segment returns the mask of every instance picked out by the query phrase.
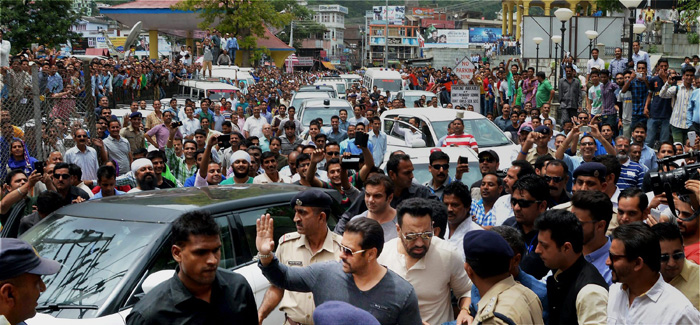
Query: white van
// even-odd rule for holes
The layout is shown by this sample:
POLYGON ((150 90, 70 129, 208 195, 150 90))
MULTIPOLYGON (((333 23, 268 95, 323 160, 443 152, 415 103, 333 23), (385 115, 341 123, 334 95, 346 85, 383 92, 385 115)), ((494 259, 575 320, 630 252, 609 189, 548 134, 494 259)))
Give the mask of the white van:
POLYGON ((391 94, 395 94, 402 89, 402 78, 399 72, 383 68, 368 68, 362 80, 362 85, 365 87, 371 92, 375 85, 383 94, 389 90, 391 94))
POLYGON ((213 101, 217 101, 224 97, 229 97, 229 93, 240 90, 238 87, 221 82, 215 81, 186 80, 180 83, 180 94, 200 100, 207 97, 213 101))
POLYGON ((314 83, 314 85, 321 86, 325 85, 333 88, 336 92, 338 98, 345 99, 346 97, 346 92, 347 86, 345 82, 342 78, 338 77, 323 77, 314 83))
POLYGON ((212 73, 212 77, 215 78, 224 79, 237 80, 245 84, 245 88, 256 83, 254 78, 251 74, 252 68, 240 68, 236 66, 213 66, 212 73))
POLYGON ((357 74, 340 74, 340 78, 342 78, 346 83, 347 88, 351 88, 353 86, 361 86, 362 78, 363 77, 357 74))

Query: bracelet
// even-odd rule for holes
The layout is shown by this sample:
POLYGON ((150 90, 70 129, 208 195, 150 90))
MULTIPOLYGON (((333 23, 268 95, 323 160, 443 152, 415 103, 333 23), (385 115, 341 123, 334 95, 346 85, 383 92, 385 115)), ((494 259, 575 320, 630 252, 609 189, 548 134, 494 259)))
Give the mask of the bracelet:
POLYGON ((524 155, 527 155, 528 153, 529 152, 525 152, 521 150, 520 153, 524 155))
POLYGON ((270 258, 272 257, 272 253, 266 254, 264 255, 259 253, 255 256, 255 260, 265 259, 270 258))
POLYGON ((17 188, 17 192, 21 194, 23 196, 27 194, 28 193, 24 193, 19 189, 21 188, 17 188))
POLYGON ((462 307, 459 309, 466 311, 467 311, 467 312, 471 317, 471 312, 469 308, 467 307, 462 307))

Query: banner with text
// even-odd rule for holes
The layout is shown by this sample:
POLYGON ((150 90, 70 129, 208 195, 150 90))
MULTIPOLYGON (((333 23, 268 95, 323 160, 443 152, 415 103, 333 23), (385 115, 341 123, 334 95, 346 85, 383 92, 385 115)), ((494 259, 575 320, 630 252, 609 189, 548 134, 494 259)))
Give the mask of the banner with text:
POLYGON ((480 89, 478 85, 453 85, 451 93, 452 102, 453 106, 467 107, 468 105, 472 105, 477 110, 480 106, 480 89))
POLYGON ((474 27, 469 29, 470 33, 469 34, 469 43, 491 43, 496 42, 502 38, 502 28, 492 28, 474 27))
POLYGON ((436 29, 432 26, 434 28, 428 28, 424 36, 425 41, 424 46, 426 48, 468 48, 469 44, 469 30, 463 29, 436 29))

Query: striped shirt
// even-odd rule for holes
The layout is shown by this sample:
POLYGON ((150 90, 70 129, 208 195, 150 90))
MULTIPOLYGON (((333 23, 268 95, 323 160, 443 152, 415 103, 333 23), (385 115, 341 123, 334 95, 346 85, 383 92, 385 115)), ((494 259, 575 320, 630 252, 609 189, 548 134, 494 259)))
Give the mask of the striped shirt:
POLYGON ((671 125, 677 128, 686 129, 690 127, 686 123, 687 109, 690 96, 695 87, 688 88, 683 84, 676 86, 671 86, 668 82, 664 84, 658 95, 663 98, 673 98, 673 109, 670 121, 671 125))
POLYGON ((620 174, 619 179, 616 185, 621 191, 627 188, 634 187, 641 189, 642 187, 645 172, 643 167, 638 163, 631 161, 629 158, 622 166, 620 174))
POLYGON ((471 134, 464 133, 460 135, 452 134, 447 136, 444 142, 443 147, 448 147, 452 146, 461 147, 469 147, 475 150, 479 149, 478 148, 477 143, 475 139, 471 134))
POLYGON ((483 203, 483 199, 481 199, 476 202, 472 201, 471 208, 471 215, 476 223, 482 227, 487 226, 495 226, 496 220, 493 207, 486 213, 483 203))

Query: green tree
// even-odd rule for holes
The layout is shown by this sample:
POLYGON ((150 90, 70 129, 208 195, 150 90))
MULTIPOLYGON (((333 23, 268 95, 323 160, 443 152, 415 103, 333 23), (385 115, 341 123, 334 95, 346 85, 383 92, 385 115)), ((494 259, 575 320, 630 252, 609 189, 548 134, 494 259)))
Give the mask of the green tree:
MULTIPOLYGON (((314 11, 305 6, 300 5, 296 0, 271 0, 272 3, 275 9, 279 12, 287 12, 292 14, 294 22, 293 35, 294 40, 292 46, 297 49, 301 48, 302 44, 301 39, 309 38, 313 35, 322 34, 328 30, 321 24, 313 20, 314 11)), ((282 31, 276 35, 285 43, 289 43, 291 23, 284 27, 283 31, 282 31)))
POLYGON ((268 50, 257 45, 257 39, 264 37, 265 24, 281 29, 291 21, 293 14, 288 12, 278 12, 271 1, 227 0, 184 0, 174 5, 173 9, 198 12, 203 20, 198 27, 202 29, 215 28, 223 33, 230 33, 235 36, 239 37, 239 48, 244 51, 242 66, 250 66, 251 59, 255 60, 264 54, 270 54, 268 50))
POLYGON ((23 48, 30 48, 32 43, 41 44, 53 49, 60 44, 64 44, 68 41, 75 42, 80 38, 80 34, 71 31, 71 27, 80 20, 82 12, 75 12, 72 8, 72 1, 37 1, 15 0, 2 0, 2 9, 0 9, 0 26, 4 26, 7 31, 4 37, 12 42, 12 54, 19 52, 23 48))

